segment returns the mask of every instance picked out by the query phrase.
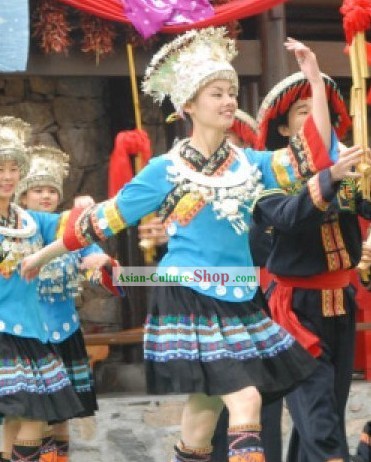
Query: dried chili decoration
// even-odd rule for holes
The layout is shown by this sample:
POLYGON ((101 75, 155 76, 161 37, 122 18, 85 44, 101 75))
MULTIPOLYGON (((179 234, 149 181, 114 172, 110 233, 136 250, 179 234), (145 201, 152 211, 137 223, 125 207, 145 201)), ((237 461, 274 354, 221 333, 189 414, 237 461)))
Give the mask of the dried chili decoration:
POLYGON ((90 15, 82 13, 81 16, 81 28, 83 32, 83 36, 81 48, 81 51, 85 53, 94 53, 96 58, 96 63, 99 64, 100 57, 113 53, 114 49, 114 42, 117 35, 114 24, 106 20, 90 15))
POLYGON ((71 28, 68 22, 67 11, 66 7, 51 0, 39 0, 37 7, 36 7, 33 15, 34 19, 33 24, 34 29, 32 35, 38 40, 38 44, 45 53, 62 53, 67 54, 72 42, 70 35, 71 28))

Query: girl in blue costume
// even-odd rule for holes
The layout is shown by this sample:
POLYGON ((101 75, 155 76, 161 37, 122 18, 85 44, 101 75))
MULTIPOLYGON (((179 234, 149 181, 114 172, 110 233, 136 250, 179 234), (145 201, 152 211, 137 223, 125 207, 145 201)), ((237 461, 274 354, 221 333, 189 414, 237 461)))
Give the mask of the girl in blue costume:
POLYGON ((48 344, 49 336, 38 298, 37 281, 26 283, 19 275, 19 264, 22 258, 55 239, 58 223, 58 217, 47 214, 36 214, 25 211, 10 201, 20 179, 27 173, 29 166, 29 156, 23 142, 28 125, 19 119, 5 117, 0 119, 0 415, 8 419, 18 419, 17 430, 14 435, 14 444, 4 448, 3 460, 22 461, 38 461, 44 422, 51 421, 63 421, 79 414, 83 408, 73 389, 66 370, 59 355, 52 345, 48 344))
MULTIPOLYGON (((144 91, 161 101, 169 95, 178 112, 187 114, 193 122, 192 138, 182 141, 166 154, 156 158, 113 198, 88 210, 72 210, 63 238, 23 261, 23 275, 28 279, 36 275, 41 264, 64 252, 84 246, 93 241, 110 237, 150 212, 158 210, 169 235, 168 251, 159 264, 159 271, 181 275, 182 267, 252 267, 247 233, 251 206, 265 188, 278 188, 279 173, 285 171, 285 179, 299 177, 303 163, 314 171, 331 165, 331 157, 336 155, 336 140, 332 139, 325 91, 314 54, 300 42, 290 39, 284 45, 297 56, 301 68, 311 83, 314 102, 313 114, 288 150, 278 153, 238 149, 225 140, 226 130, 232 125, 237 104, 238 77, 230 62, 236 54, 234 41, 228 39, 224 28, 190 31, 164 46, 152 60, 145 76, 144 91), (289 155, 296 159, 296 170, 286 160, 289 155)), ((175 445, 174 461, 209 461, 211 457, 211 440, 223 402, 228 408, 230 417, 228 434, 230 462, 264 461, 264 456, 260 441, 260 412, 262 400, 269 401, 283 395, 314 370, 314 361, 294 340, 291 336, 265 315, 261 302, 255 299, 256 288, 241 284, 216 286, 202 280, 199 284, 155 287, 146 322, 144 350, 149 393, 189 393, 190 397, 184 407, 180 442, 175 445)))
MULTIPOLYGON (((97 408, 97 404, 92 375, 76 308, 75 299, 81 288, 81 282, 86 278, 81 270, 81 266, 97 269, 102 268, 104 281, 109 289, 110 271, 111 265, 117 265, 116 261, 103 252, 98 245, 94 244, 85 249, 67 254, 54 260, 43 268, 39 275, 38 290, 42 313, 49 335, 49 341, 54 344, 63 361, 72 384, 84 408, 79 417, 93 416, 97 408)), ((30 169, 26 177, 19 182, 16 193, 16 202, 31 210, 49 212, 55 212, 63 197, 63 179, 68 173, 68 155, 58 149, 48 146, 35 146, 30 149, 30 169)), ((43 446, 41 450, 41 461, 48 461, 53 455, 55 444, 58 462, 65 462, 68 457, 68 443, 69 439, 68 422, 63 422, 54 425, 44 437, 43 446)))

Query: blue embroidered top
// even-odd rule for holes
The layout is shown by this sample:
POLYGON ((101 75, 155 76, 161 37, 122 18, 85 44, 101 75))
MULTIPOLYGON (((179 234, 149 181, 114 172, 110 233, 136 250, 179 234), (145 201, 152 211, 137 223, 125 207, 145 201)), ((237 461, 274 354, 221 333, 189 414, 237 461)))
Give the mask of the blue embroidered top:
MULTIPOLYGON (((337 157, 337 140, 333 135, 330 151, 325 151, 319 136, 313 136, 313 126, 309 137, 304 135, 305 128, 293 141, 291 148, 274 152, 247 150, 237 152, 224 144, 207 160, 185 143, 166 154, 155 158, 129 183, 112 199, 100 204, 77 218, 71 219, 64 236, 64 242, 68 249, 78 248, 99 239, 104 239, 118 232, 126 226, 136 224, 140 218, 157 209, 169 234, 168 251, 159 264, 160 268, 170 267, 173 275, 182 267, 251 267, 253 264, 249 249, 246 223, 250 222, 250 208, 264 188, 270 189, 288 185, 330 165, 337 157)), ((226 287, 202 283, 190 286, 196 291, 209 296, 229 301, 242 301, 252 299, 257 289, 242 283, 226 287)), ((314 124, 309 116, 309 123, 314 124)))
POLYGON ((38 297, 37 279, 28 283, 20 277, 19 264, 23 257, 32 253, 55 239, 59 216, 55 214, 51 214, 36 212, 27 212, 12 204, 11 208, 15 223, 14 229, 0 228, 0 332, 19 336, 39 339, 43 343, 47 342, 49 337, 46 324, 43 317, 38 297))
POLYGON ((55 259, 41 269, 38 280, 38 290, 42 315, 49 338, 50 343, 58 343, 64 341, 74 333, 80 326, 79 317, 78 313, 76 309, 75 298, 78 295, 81 282, 85 279, 79 268, 82 258, 90 254, 103 253, 103 251, 98 245, 94 244, 79 251, 69 253, 55 259))

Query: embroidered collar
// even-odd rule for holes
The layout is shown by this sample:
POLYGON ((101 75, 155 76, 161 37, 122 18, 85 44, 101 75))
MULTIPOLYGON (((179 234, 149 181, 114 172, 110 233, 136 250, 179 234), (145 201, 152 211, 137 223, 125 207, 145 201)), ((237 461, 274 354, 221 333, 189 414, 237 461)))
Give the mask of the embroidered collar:
MULTIPOLYGON (((191 182, 200 186, 204 186, 218 188, 223 187, 228 188, 237 186, 243 184, 251 175, 251 166, 248 162, 246 156, 242 150, 234 148, 229 143, 225 145, 229 147, 228 153, 229 151, 233 160, 236 158, 238 161, 237 169, 233 172, 226 169, 222 169, 226 172, 220 171, 216 172, 215 168, 218 164, 218 154, 214 153, 207 161, 207 168, 210 164, 214 174, 206 174, 205 171, 206 163, 201 172, 198 172, 187 166, 182 157, 182 148, 179 150, 173 148, 171 155, 171 159, 174 165, 172 169, 168 169, 169 173, 173 175, 174 182, 179 183, 184 181, 191 182)), ((220 151, 221 155, 225 157, 219 147, 217 152, 220 151)))
POLYGON ((223 143, 219 147, 209 158, 205 158, 198 150, 190 145, 190 141, 188 138, 182 146, 179 152, 179 156, 193 167, 195 171, 200 172, 206 175, 211 175, 215 173, 223 164, 228 158, 231 154, 231 150, 224 139, 223 143))
MULTIPOLYGON (((211 157, 207 159, 196 149, 189 145, 189 139, 180 142, 170 151, 169 155, 172 155, 175 149, 176 149, 183 162, 185 161, 196 172, 202 172, 206 175, 212 175, 224 170, 227 169, 234 159, 234 154, 225 141, 220 146, 217 150, 211 157)), ((190 181, 185 179, 182 183, 175 186, 168 194, 160 208, 158 213, 161 218, 165 221, 175 208, 178 203, 187 192, 183 187, 186 184, 190 181)))
POLYGON ((238 234, 246 232, 248 228, 244 211, 249 210, 252 203, 264 188, 260 181, 261 175, 256 166, 250 165, 243 150, 237 148, 229 143, 225 143, 210 159, 204 159, 202 171, 196 171, 195 163, 200 170, 203 156, 195 150, 195 152, 187 152, 187 163, 185 159, 184 149, 190 149, 187 139, 173 148, 169 154, 172 164, 167 167, 168 174, 167 179, 175 185, 174 189, 169 193, 160 209, 159 214, 163 221, 170 220, 174 210, 174 219, 185 221, 178 214, 182 212, 176 208, 180 201, 184 202, 185 207, 181 207, 184 218, 188 221, 207 204, 211 205, 217 220, 227 219, 238 234), (238 163, 233 171, 228 168, 235 159, 238 163), (213 174, 205 174, 206 165, 209 168, 209 160, 213 174), (218 169, 220 157, 224 159, 223 169, 218 169), (228 157, 229 161, 225 160, 225 152, 229 153, 228 157), (187 166, 191 158, 192 167, 187 166), (186 198, 190 199, 185 203, 186 198))
POLYGON ((9 207, 9 216, 7 219, 1 216, 0 227, 0 235, 17 239, 22 239, 30 237, 34 235, 37 229, 36 224, 31 215, 21 208, 12 202, 9 207), (22 224, 23 220, 25 221, 25 225, 22 224))

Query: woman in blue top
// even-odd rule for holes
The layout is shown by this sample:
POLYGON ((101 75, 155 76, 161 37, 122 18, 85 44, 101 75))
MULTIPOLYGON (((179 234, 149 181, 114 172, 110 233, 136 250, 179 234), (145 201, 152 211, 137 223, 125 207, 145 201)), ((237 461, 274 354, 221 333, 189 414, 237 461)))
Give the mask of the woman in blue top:
MULTIPOLYGON (((86 278, 81 269, 82 265, 97 269, 101 267, 106 276, 104 280, 109 280, 108 268, 117 263, 106 254, 102 250, 98 245, 94 244, 82 250, 66 254, 54 260, 44 267, 39 275, 38 288, 40 302, 42 313, 49 335, 49 341, 54 344, 62 359, 67 370, 71 382, 84 409, 78 417, 92 416, 98 408, 91 371, 78 316, 75 303, 75 298, 81 289, 81 282, 86 278)), ((28 209, 37 211, 54 212, 63 198, 63 179, 68 173, 68 155, 58 149, 48 146, 35 146, 30 149, 30 169, 27 175, 19 182, 16 192, 16 202, 28 209)), ((56 448, 58 462, 67 461, 69 441, 68 421, 53 425, 54 429, 49 429, 45 437, 41 451, 41 460, 46 462, 53 451, 54 439, 56 448)), ((59 232, 63 231, 61 226, 59 232)))
MULTIPOLYGON (((331 156, 336 156, 336 140, 332 139, 325 90, 315 56, 306 46, 294 40, 287 40, 286 48, 294 53, 312 86, 313 113, 298 136, 293 139, 288 150, 277 153, 238 149, 225 140, 226 130, 232 125, 237 104, 238 77, 230 62, 235 55, 235 43, 226 37, 224 28, 190 31, 164 46, 151 61, 145 77, 144 91, 161 101, 169 95, 178 112, 190 117, 193 124, 192 137, 180 142, 166 154, 156 158, 113 198, 87 210, 72 210, 62 239, 23 261, 23 277, 33 278, 41 264, 62 253, 111 236, 157 209, 169 235, 168 251, 159 264, 158 272, 186 277, 188 268, 201 269, 228 267, 246 268, 252 265, 247 233, 251 207, 265 188, 278 188, 280 178, 295 179, 331 165, 331 156)), ((144 351, 149 391, 153 393, 190 393, 182 418, 181 440, 175 447, 175 461, 210 461, 211 439, 223 402, 229 408, 229 436, 229 461, 264 461, 264 456, 260 441, 260 418, 261 400, 269 401, 284 394, 313 371, 314 362, 292 337, 265 315, 261 301, 254 298, 257 288, 242 283, 212 284, 206 278, 190 283, 155 287, 146 322, 144 351)), ((307 215, 321 213, 314 208, 308 192, 304 190, 307 215)), ((333 186, 327 184, 331 195, 333 186)))
POLYGON ((63 363, 55 348, 48 343, 49 335, 38 298, 37 281, 26 283, 19 275, 19 264, 22 258, 52 241, 56 236, 58 221, 58 215, 40 214, 25 211, 11 201, 20 178, 26 174, 29 166, 29 158, 28 153, 19 135, 28 127, 19 119, 5 117, 0 119, 0 415, 6 418, 19 419, 15 435, 15 444, 6 445, 7 435, 5 435, 3 459, 36 461, 39 457, 42 433, 44 422, 50 421, 54 422, 63 421, 79 414, 83 409, 81 404, 74 391, 63 363))

